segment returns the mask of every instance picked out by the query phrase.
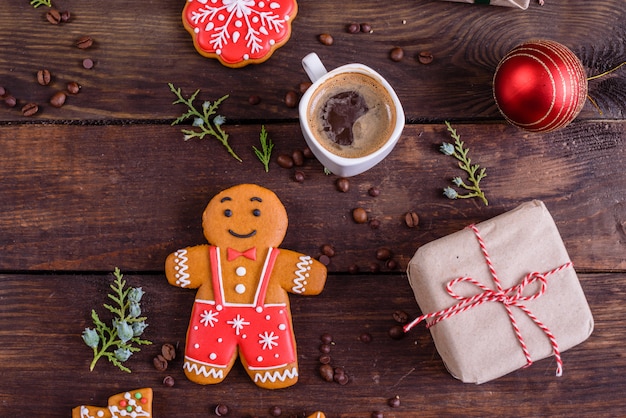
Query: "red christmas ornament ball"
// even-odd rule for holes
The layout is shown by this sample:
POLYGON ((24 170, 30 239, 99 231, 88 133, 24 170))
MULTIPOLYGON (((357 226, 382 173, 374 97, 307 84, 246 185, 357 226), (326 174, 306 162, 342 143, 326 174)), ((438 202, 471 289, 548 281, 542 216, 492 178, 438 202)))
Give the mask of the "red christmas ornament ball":
POLYGON ((587 80, 585 71, 580 61, 571 50, 558 42, 547 40, 538 40, 524 43, 511 50, 500 62, 495 72, 493 82, 493 92, 496 103, 500 111, 509 122, 528 131, 541 132, 553 131, 564 127, 576 118, 584 105, 587 94, 587 80))

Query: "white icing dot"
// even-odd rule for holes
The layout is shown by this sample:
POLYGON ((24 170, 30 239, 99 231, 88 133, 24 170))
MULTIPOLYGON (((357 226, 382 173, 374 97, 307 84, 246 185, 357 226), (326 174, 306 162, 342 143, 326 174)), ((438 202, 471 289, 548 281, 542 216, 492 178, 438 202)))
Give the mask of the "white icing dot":
POLYGON ((274 45, 275 44, 275 40, 272 39, 269 41, 270 45, 274 45))
POLYGON ((263 307, 261 306, 257 306, 256 308, 256 312, 259 313, 261 313, 263 311, 263 307))
POLYGON ((280 324, 278 327, 279 330, 284 331, 286 329, 286 325, 284 324, 280 324))
MULTIPOLYGON (((177 265, 174 267, 176 268, 174 269, 178 271, 180 267, 177 265)), ((175 260, 176 263, 178 263, 178 260, 175 260)))
POLYGON ((223 342, 223 338, 219 337, 217 340, 218 343, 222 343, 223 342))
POLYGON ((265 3, 262 1, 261 0, 258 4, 258 5, 260 8, 264 8, 265 7, 265 3))
POLYGON ((194 326, 194 330, 198 330, 198 326, 194 326))
POLYGON ((275 354, 274 355, 275 358, 279 358, 279 354, 277 353, 275 354))
POLYGON ((102 411, 98 411, 97 414, 98 417, 102 417, 104 416, 104 412, 102 411))
POLYGON ((219 14, 218 16, 218 20, 223 21, 225 20, 225 16, 223 14, 219 14))
POLYGON ((244 60, 248 60, 249 58, 249 54, 244 54, 243 58, 244 60))
POLYGON ((271 316, 270 315, 266 315, 265 318, 266 320, 270 320, 271 318, 271 316))
POLYGON ((242 339, 246 339, 247 338, 247 334, 242 334, 242 339))
POLYGON ((246 290, 246 288, 244 284, 237 284, 235 287, 235 291, 239 294, 243 294, 246 290))
POLYGON ((241 28, 243 25, 242 21, 241 20, 237 20, 236 22, 235 20, 235 25, 237 28, 241 28))
POLYGON ((218 49, 215 51, 217 55, 221 55, 221 51, 222 53, 221 49, 218 49))
POLYGON ((211 353, 209 356, 209 357, 211 360, 215 360, 217 357, 218 356, 214 353, 211 353))
POLYGON ((200 346, 197 342, 195 345, 194 343, 194 348, 198 349, 200 346))
POLYGON ((195 33, 199 33, 200 31, 200 29, 196 27, 195 29, 194 27, 194 31, 195 33))
POLYGON ((279 312, 281 315, 284 313, 284 310, 281 309, 279 312))
POLYGON ((241 266, 236 268, 236 275, 240 277, 243 277, 247 272, 245 267, 241 266))
POLYGON ((258 362, 262 362, 263 361, 263 357, 262 356, 258 356, 257 359, 258 362))
POLYGON ((223 308, 223 306, 218 304, 217 306, 216 304, 216 309, 217 311, 221 311, 223 308))
POLYGON ((258 23, 259 21, 259 20, 258 16, 254 16, 252 19, 253 24, 254 23, 258 23))
POLYGON ((289 15, 285 15, 284 20, 287 21, 291 18, 290 17, 289 15))

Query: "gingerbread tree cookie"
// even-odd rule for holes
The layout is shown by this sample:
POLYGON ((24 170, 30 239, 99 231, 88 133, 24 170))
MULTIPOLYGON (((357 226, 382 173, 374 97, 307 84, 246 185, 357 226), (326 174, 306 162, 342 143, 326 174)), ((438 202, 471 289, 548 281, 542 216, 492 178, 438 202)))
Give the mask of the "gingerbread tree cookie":
POLYGON ((252 380, 260 387, 275 389, 287 387, 296 383, 298 376, 296 345, 292 324, 288 293, 303 295, 318 295, 323 289, 327 274, 325 266, 310 256, 279 248, 287 231, 288 219, 285 207, 272 191, 254 184, 241 184, 222 191, 211 199, 203 214, 203 228, 205 237, 211 245, 199 245, 181 249, 168 256, 165 265, 166 276, 170 284, 180 287, 198 289, 187 334, 184 365, 184 372, 190 380, 200 384, 215 384, 224 380, 238 357, 252 380))
POLYGON ((117 394, 112 396, 108 400, 107 407, 83 406, 75 407, 72 411, 72 418, 108 418, 129 417, 138 418, 142 417, 147 418, 152 418, 152 403, 153 393, 151 388, 143 388, 117 394))

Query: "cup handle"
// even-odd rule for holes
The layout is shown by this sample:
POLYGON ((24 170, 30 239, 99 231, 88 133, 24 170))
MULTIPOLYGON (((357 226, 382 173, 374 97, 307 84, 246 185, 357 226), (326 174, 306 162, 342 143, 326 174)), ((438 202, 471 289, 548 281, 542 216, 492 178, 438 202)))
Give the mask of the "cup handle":
POLYGON ((313 52, 314 53, 310 53, 302 59, 302 65, 305 71, 312 82, 316 82, 320 78, 327 73, 327 71, 317 54, 313 52))

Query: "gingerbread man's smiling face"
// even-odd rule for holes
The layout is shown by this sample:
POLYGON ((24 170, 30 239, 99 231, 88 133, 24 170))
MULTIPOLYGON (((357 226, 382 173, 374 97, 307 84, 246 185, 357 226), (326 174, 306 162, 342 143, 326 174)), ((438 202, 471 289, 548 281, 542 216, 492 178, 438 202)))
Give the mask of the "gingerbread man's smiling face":
POLYGON ((288 225, 288 219, 286 210, 278 198, 272 191, 254 184, 241 184, 225 190, 216 195, 208 204, 203 214, 203 228, 205 237, 210 244, 222 247, 229 247, 243 251, 245 249, 252 247, 278 247, 283 241, 288 225))

